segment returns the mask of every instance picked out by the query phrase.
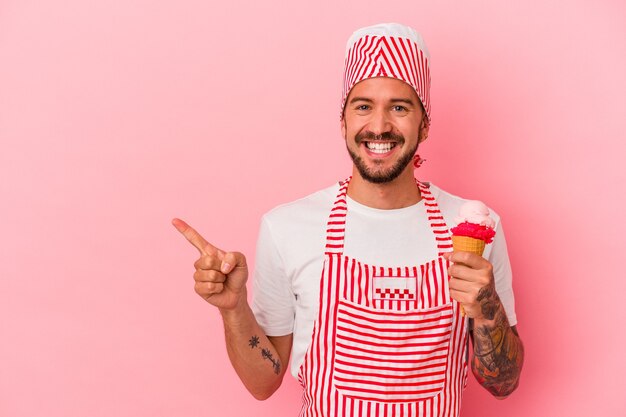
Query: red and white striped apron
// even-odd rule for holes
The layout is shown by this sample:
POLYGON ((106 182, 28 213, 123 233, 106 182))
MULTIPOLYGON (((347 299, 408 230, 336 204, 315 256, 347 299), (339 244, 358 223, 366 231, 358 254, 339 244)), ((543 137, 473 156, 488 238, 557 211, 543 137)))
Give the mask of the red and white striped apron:
POLYGON ((425 203, 431 228, 438 243, 439 257, 423 265, 394 268, 368 265, 343 255, 343 248, 347 210, 346 197, 349 178, 342 182, 328 221, 324 270, 321 278, 319 311, 314 327, 312 339, 298 376, 304 390, 301 417, 358 416, 431 416, 458 416, 463 391, 467 377, 467 319, 461 316, 459 304, 450 297, 447 271, 449 263, 440 255, 452 249, 450 234, 436 201, 425 184, 417 183, 425 203))

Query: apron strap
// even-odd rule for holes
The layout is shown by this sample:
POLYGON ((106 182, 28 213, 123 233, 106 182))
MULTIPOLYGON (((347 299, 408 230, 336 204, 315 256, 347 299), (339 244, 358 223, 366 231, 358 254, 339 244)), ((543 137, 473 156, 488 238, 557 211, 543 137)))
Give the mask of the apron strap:
POLYGON ((438 205, 427 184, 416 180, 421 193, 422 198, 426 201, 424 201, 429 222, 437 243, 438 252, 438 256, 442 256, 444 252, 452 252, 452 242, 450 233, 438 205))
POLYGON ((327 223, 325 254, 342 254, 344 246, 345 227, 347 211, 347 203, 346 198, 348 185, 350 181, 351 177, 348 178, 340 182, 339 190, 327 223))

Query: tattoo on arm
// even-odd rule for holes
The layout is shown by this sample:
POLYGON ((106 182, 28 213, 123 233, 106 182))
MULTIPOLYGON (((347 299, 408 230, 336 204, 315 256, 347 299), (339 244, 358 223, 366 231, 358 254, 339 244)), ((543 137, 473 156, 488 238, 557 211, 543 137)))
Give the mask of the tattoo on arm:
MULTIPOLYGON (((275 374, 280 374, 281 368, 280 360, 278 358, 274 358, 272 353, 269 349, 265 348, 261 348, 261 357, 265 360, 269 360, 272 364, 273 369, 275 374)), ((260 339, 256 336, 252 336, 248 343, 252 349, 259 347, 260 339)))
POLYGON ((481 302, 481 309, 484 317, 494 323, 482 325, 471 323, 474 349, 474 354, 472 360, 472 371, 480 383, 495 396, 507 396, 517 387, 522 366, 524 354, 523 346, 515 329, 510 327, 504 310, 493 288, 482 288, 477 299, 481 302))
POLYGON ((497 307, 495 288, 492 286, 486 286, 481 288, 478 294, 477 299, 480 303, 481 307, 481 311, 484 317, 489 320, 493 320, 494 319, 497 307))
POLYGON ((263 359, 268 359, 272 364, 275 373, 278 374, 280 373, 280 369, 281 367, 279 359, 274 359, 272 354, 269 349, 265 348, 263 348, 261 352, 263 359))
POLYGON ((256 336, 252 336, 252 337, 249 341, 249 346, 252 348, 254 348, 258 346, 259 342, 259 338, 256 336))

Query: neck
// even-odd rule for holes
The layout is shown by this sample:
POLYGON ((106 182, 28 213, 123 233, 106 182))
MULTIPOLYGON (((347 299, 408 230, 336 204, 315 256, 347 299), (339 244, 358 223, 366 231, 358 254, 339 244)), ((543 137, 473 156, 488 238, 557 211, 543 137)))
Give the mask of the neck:
POLYGON ((353 169, 353 176, 348 187, 347 193, 350 198, 363 205, 378 209, 397 209, 407 207, 418 203, 421 199, 421 195, 414 179, 412 167, 408 167, 401 175, 391 182, 378 184, 369 182, 363 179, 356 168, 353 169))

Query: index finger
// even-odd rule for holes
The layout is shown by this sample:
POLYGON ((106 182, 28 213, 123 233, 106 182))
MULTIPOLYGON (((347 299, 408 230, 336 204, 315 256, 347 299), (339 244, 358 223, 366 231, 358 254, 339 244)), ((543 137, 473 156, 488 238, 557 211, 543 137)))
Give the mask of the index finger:
POLYGON ((216 248, 208 242, 194 229, 181 219, 175 218, 172 221, 172 223, 177 230, 199 251, 201 255, 216 255, 218 252, 217 248, 216 248))

